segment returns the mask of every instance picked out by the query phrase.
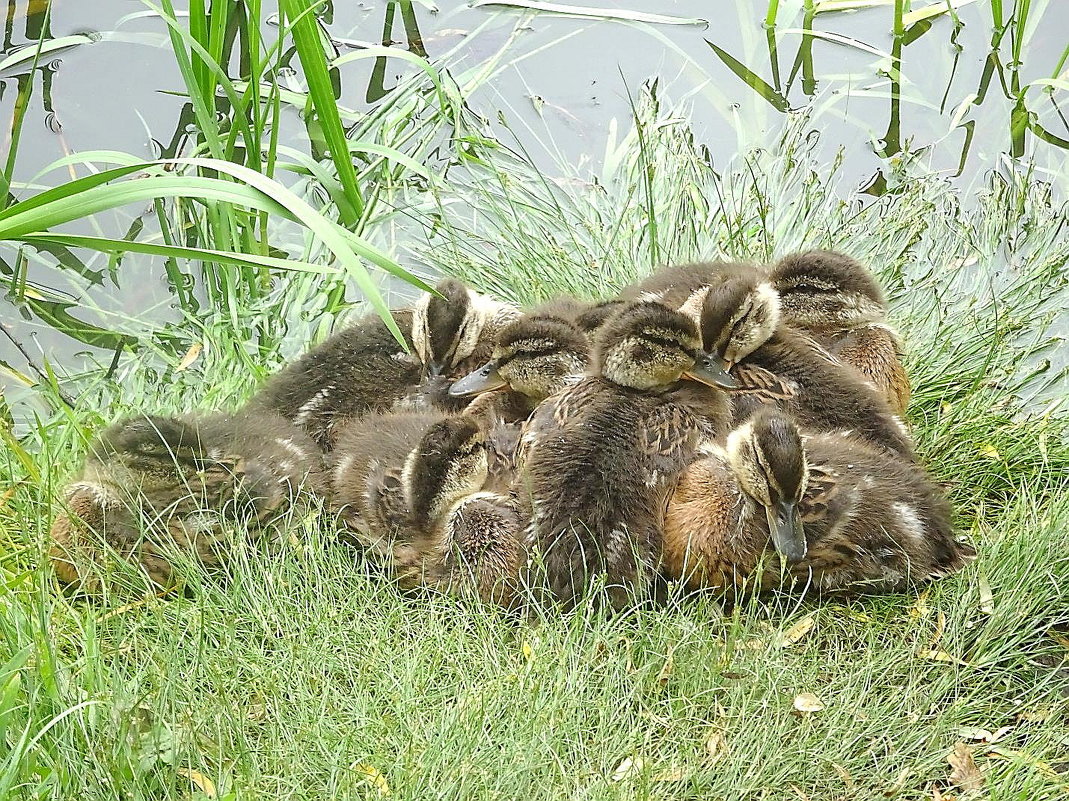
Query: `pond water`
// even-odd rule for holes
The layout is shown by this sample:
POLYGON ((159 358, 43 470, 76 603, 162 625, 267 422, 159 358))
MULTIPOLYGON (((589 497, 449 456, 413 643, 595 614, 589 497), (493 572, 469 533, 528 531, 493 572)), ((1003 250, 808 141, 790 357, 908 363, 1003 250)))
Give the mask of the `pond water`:
MULTIPOLYGON (((502 111, 530 157, 545 171, 597 169, 611 126, 628 122, 641 85, 656 78, 660 95, 688 105, 695 133, 719 165, 743 151, 776 142, 791 110, 808 109, 829 163, 842 148, 843 172, 858 189, 878 195, 889 164, 905 147, 921 153, 928 167, 955 182, 966 197, 993 169, 1034 170, 1035 179, 1050 182, 1058 199, 1069 185, 1069 122, 1065 116, 1069 19, 1063 2, 953 2, 953 13, 930 13, 947 8, 945 2, 915 0, 899 36, 894 36, 893 0, 773 3, 774 21, 765 1, 604 3, 584 16, 532 12, 516 4, 442 2, 327 2, 321 19, 334 45, 343 54, 373 42, 411 51, 457 74, 479 74, 484 78, 466 99, 473 110, 493 119, 502 111)), ((8 4, 0 73, 0 163, 14 159, 14 195, 20 197, 72 177, 73 167, 40 175, 51 162, 72 153, 96 150, 122 151, 147 159, 183 153, 194 123, 164 25, 149 4, 134 0, 53 0, 50 20, 44 14, 48 0, 13 0, 8 4), (42 39, 53 46, 33 69, 26 48, 42 39), (11 156, 13 120, 24 116, 17 152, 11 156)), ((98 284, 56 266, 34 278, 71 302, 70 313, 108 329, 169 319, 172 299, 160 269, 149 259, 126 259, 122 275, 98 284)), ((46 362, 61 376, 108 360, 108 352, 71 339, 11 294, 0 299, 0 381, 15 398, 13 373, 31 374, 46 362)), ((374 108, 412 68, 397 59, 348 63, 340 72, 340 103, 354 109, 374 108)), ((97 234, 122 235, 131 218, 95 220, 97 234)), ((294 112, 280 138, 296 144, 306 136, 294 112)), ((5 283, 13 270, 15 250, 0 243, 0 265, 5 283)))

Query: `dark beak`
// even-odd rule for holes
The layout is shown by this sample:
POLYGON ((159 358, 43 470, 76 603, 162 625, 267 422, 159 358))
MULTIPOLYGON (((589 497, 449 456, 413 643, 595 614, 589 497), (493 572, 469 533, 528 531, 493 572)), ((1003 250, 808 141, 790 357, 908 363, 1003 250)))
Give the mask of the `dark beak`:
POLYGON ((737 381, 729 374, 726 364, 723 359, 716 355, 703 353, 699 355, 693 367, 684 373, 684 376, 704 384, 724 389, 735 389, 739 386, 737 381))
POLYGON ((499 373, 495 362, 491 361, 466 376, 461 378, 452 384, 448 392, 450 397, 463 397, 481 394, 507 386, 507 382, 499 373))
POLYGON ((796 502, 792 501, 778 500, 770 507, 766 507, 766 512, 773 543, 776 549, 787 562, 797 562, 804 558, 807 552, 807 545, 801 519, 796 502))

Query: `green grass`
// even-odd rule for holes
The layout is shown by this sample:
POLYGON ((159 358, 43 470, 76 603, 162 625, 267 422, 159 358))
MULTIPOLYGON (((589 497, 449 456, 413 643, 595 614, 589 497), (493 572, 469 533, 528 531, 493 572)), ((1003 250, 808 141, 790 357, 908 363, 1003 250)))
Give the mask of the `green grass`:
MULTIPOLYGON (((414 260, 507 298, 529 303, 562 292, 604 297, 659 263, 715 256, 768 259, 805 247, 839 247, 879 269, 904 334, 915 391, 909 414, 922 454, 955 503, 960 528, 979 548, 976 563, 926 592, 842 603, 771 596, 724 611, 713 598, 678 598, 668 607, 608 620, 585 611, 522 622, 448 598, 402 596, 317 520, 296 520, 281 544, 243 547, 225 577, 184 565, 191 596, 157 598, 132 588, 93 604, 63 596, 43 561, 54 494, 77 467, 92 432, 130 410, 177 411, 233 405, 302 344, 323 336, 335 311, 347 306, 342 277, 305 271, 284 282, 273 266, 220 258, 201 267, 211 291, 203 305, 179 297, 183 319, 155 337, 138 337, 138 356, 85 374, 70 408, 44 378, 36 388, 46 409, 16 432, 0 424, 0 798, 308 798, 491 799, 932 799, 935 786, 948 798, 1061 799, 1069 788, 1069 416, 1055 401, 1066 393, 1063 332, 1069 277, 1064 205, 1030 175, 992 179, 985 190, 965 199, 905 152, 878 200, 858 195, 813 156, 809 118, 794 114, 779 146, 712 168, 689 131, 685 109, 663 109, 649 93, 636 98, 636 121, 608 145, 602 174, 547 178, 462 110, 451 80, 435 72, 394 93, 374 119, 357 122, 359 204, 326 160, 272 144, 269 120, 282 103, 306 101, 258 84, 279 55, 261 42, 248 85, 233 82, 247 125, 207 132, 198 155, 300 178, 295 190, 325 221, 295 224, 275 208, 246 212, 263 194, 208 162, 188 165, 183 176, 232 194, 232 205, 161 200, 154 243, 272 257, 276 247, 314 266, 330 263, 328 238, 354 229, 379 246, 392 235, 414 260), (395 156, 425 161, 443 130, 455 131, 456 165, 446 180, 429 182, 395 156), (949 752, 962 740, 972 749, 986 788, 972 796, 950 788, 949 752), (792 704, 801 692, 818 695, 824 710, 798 714, 792 704), (192 341, 206 346, 189 368, 176 369, 192 341), (237 141, 267 143, 260 165, 237 141)), ((225 63, 224 20, 195 17, 183 42, 191 96, 208 105, 223 80, 197 50, 225 63)), ((177 288, 189 250, 166 263, 177 288)), ((52 195, 73 214, 73 192, 52 195)), ((97 195, 106 206, 121 180, 97 195)))

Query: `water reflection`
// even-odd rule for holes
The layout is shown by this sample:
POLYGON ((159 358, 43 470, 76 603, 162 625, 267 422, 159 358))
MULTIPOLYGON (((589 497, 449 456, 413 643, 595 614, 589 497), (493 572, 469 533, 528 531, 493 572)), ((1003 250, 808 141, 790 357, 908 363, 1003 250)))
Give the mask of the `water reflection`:
MULTIPOLYGON (((325 44, 341 54, 378 44, 426 57, 450 69, 472 109, 493 121, 499 110, 524 151, 546 172, 558 172, 562 163, 597 175, 618 124, 629 119, 635 89, 655 77, 664 97, 689 103, 695 132, 719 167, 750 147, 774 144, 793 110, 807 109, 829 163, 843 150, 844 170, 866 194, 880 195, 896 160, 907 156, 954 180, 966 195, 1007 158, 1027 161, 1061 193, 1069 186, 1069 125, 1065 113, 1069 20, 1056 3, 1013 6, 971 2, 952 12, 895 18, 890 4, 840 14, 813 0, 719 3, 710 27, 576 18, 533 13, 503 4, 471 8, 466 2, 381 1, 362 3, 324 3, 318 15, 325 44)), ((13 177, 15 189, 0 187, 8 200, 36 190, 26 182, 56 182, 84 172, 72 166, 37 179, 40 170, 62 155, 98 149, 119 150, 147 158, 187 155, 205 145, 191 102, 176 93, 180 81, 162 21, 151 14, 132 14, 129 0, 86 0, 55 5, 49 20, 47 0, 9 1, 1 62, 16 58, 21 48, 70 42, 60 62, 53 53, 0 70, 1 174, 13 177), (90 27, 101 32, 98 38, 69 39, 90 27), (49 134, 18 137, 42 124, 49 134)), ((186 314, 198 314, 211 299, 213 276, 176 263, 127 256, 122 270, 114 260, 49 245, 17 252, 0 244, 4 329, 19 346, 0 339, 0 359, 24 373, 48 360, 65 369, 107 363, 142 332, 186 314)), ((349 124, 358 125, 361 114, 387 103, 399 80, 415 71, 409 64, 382 56, 333 69, 330 77, 349 124)), ((278 140, 321 158, 325 149, 314 122, 300 114, 303 88, 292 49, 285 51, 275 78, 297 93, 278 123, 278 140)), ((249 4, 235 0, 220 44, 234 78, 249 78, 249 4)), ((121 237, 159 236, 158 210, 135 209, 123 214, 99 215, 92 224, 94 234, 121 237)), ((631 5, 645 12, 685 20, 711 15, 705 0, 662 0, 631 5)), ((228 98, 217 92, 216 113, 239 126, 228 98)), ((344 286, 331 285, 332 304, 345 294, 344 286)))

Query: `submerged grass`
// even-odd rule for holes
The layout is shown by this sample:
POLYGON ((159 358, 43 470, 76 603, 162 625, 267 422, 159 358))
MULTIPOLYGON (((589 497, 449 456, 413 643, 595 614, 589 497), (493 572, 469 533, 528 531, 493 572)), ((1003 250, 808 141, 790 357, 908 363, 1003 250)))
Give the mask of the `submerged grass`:
POLYGON ((193 338, 210 343, 200 361, 177 371, 177 355, 157 371, 123 363, 114 376, 89 381, 72 409, 37 421, 23 437, 0 428, 7 445, 0 460, 0 798, 326 798, 843 799, 956 797, 983 781, 972 797, 1055 800, 1069 791, 1069 667, 1069 441, 1065 411, 1043 405, 1064 387, 1048 325, 1064 309, 1069 267, 1064 211, 1031 178, 1007 173, 966 206, 942 179, 921 172, 907 156, 881 199, 863 202, 837 185, 834 166, 814 164, 802 117, 777 147, 715 171, 689 134, 685 115, 661 111, 650 96, 640 101, 635 127, 608 145, 603 174, 551 180, 500 141, 472 143, 467 167, 430 188, 399 185, 390 196, 401 241, 417 243, 415 259, 505 297, 531 302, 565 291, 591 298, 606 295, 662 262, 713 256, 768 259, 802 247, 838 247, 877 267, 890 291, 917 390, 909 414, 925 461, 952 494, 961 528, 978 546, 977 562, 922 594, 825 603, 776 595, 724 610, 711 598, 679 598, 667 607, 609 620, 587 612, 520 622, 449 598, 403 597, 315 520, 295 520, 283 544, 241 549, 228 576, 210 576, 188 564, 189 597, 116 597, 94 606, 62 596, 42 560, 53 492, 76 466, 88 431, 129 409, 178 410, 231 404, 251 391, 257 370, 235 368, 246 341, 222 315, 202 321, 193 338))

